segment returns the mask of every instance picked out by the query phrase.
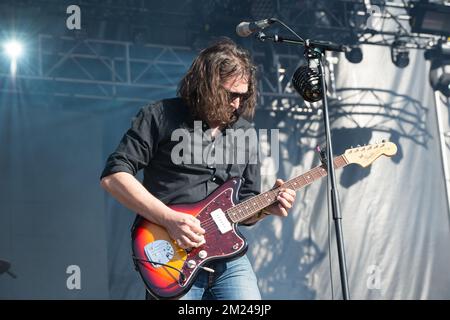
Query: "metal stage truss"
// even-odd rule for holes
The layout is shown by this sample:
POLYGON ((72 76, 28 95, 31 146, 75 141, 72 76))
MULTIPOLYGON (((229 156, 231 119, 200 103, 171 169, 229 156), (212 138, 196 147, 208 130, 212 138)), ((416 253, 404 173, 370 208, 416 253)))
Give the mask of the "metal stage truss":
MULTIPOLYGON (((196 53, 193 49, 188 47, 150 44, 139 45, 132 42, 94 39, 78 39, 74 37, 39 34, 35 41, 29 41, 26 58, 21 60, 15 76, 10 75, 8 62, 5 58, 0 65, 1 93, 18 93, 37 95, 51 95, 57 97, 84 98, 90 99, 147 102, 172 95, 176 92, 178 82, 189 67, 196 53)), ((289 99, 297 104, 302 104, 302 99, 289 88, 286 71, 293 72, 299 61, 299 56, 272 52, 271 59, 277 60, 276 71, 264 72, 264 62, 267 57, 260 53, 255 53, 255 61, 259 64, 260 102, 279 99, 289 99)))

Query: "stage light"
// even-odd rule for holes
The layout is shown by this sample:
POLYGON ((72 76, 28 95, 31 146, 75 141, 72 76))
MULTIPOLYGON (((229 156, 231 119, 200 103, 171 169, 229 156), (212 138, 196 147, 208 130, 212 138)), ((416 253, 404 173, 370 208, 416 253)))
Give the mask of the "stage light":
POLYGON ((21 43, 15 40, 11 40, 11 41, 6 42, 3 47, 6 54, 7 55, 11 58, 9 59, 15 60, 21 56, 23 51, 23 49, 21 43))
POLYGON ((392 43, 391 48, 391 58, 394 65, 400 68, 404 68, 409 65, 409 50, 405 41, 401 40, 396 40, 392 43))
POLYGON ((434 91, 440 91, 445 97, 450 97, 450 61, 446 60, 448 61, 438 59, 433 61, 431 65, 429 76, 430 83, 434 91))
POLYGON ((16 76, 15 75, 17 71, 17 61, 23 53, 23 49, 22 45, 19 41, 15 40, 11 40, 6 42, 3 44, 4 53, 10 58, 10 71, 12 76, 16 76))
POLYGON ((433 90, 440 92, 447 97, 450 97, 450 44, 446 42, 440 41, 438 43, 424 52, 424 56, 426 60, 430 60, 431 62, 429 77, 430 84, 433 90))
POLYGON ((363 53, 361 48, 359 47, 353 47, 349 50, 345 51, 345 56, 348 61, 352 63, 356 64, 361 62, 363 58, 363 53))

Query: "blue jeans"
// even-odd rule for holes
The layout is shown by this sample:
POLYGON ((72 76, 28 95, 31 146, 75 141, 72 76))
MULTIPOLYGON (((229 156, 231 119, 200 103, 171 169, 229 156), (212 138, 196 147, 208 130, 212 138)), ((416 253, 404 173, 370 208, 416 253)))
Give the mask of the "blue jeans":
POLYGON ((199 274, 191 289, 180 300, 261 300, 261 296, 257 284, 257 280, 247 256, 244 255, 236 259, 225 261, 219 261, 211 263, 208 267, 214 269, 215 273, 210 273, 206 271, 202 270, 199 274))

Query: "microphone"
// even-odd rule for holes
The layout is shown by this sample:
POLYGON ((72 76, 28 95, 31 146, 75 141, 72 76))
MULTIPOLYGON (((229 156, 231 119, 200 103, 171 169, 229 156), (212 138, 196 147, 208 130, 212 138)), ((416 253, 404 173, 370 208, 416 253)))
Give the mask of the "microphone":
POLYGON ((257 20, 259 21, 251 22, 246 22, 244 21, 238 24, 236 28, 236 32, 238 36, 242 37, 246 37, 257 31, 262 30, 268 27, 275 22, 276 22, 276 20, 272 18, 268 18, 270 19, 257 20))
POLYGON ((304 100, 311 102, 316 102, 322 99, 323 95, 321 83, 318 69, 308 60, 308 65, 304 65, 299 67, 295 72, 292 78, 292 82, 293 86, 298 93, 302 96, 304 100))

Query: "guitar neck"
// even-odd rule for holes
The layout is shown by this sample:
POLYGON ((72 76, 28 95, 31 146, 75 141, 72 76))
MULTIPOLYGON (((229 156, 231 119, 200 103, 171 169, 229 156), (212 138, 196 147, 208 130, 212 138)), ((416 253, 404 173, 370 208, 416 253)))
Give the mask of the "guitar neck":
MULTIPOLYGON (((244 221, 261 210, 269 206, 277 201, 277 197, 280 187, 278 187, 248 199, 227 210, 227 214, 232 221, 236 223, 244 221)), ((291 189, 298 190, 327 175, 326 165, 320 165, 303 174, 289 180, 284 183, 282 187, 291 189)), ((336 169, 343 167, 349 164, 343 155, 334 158, 334 165, 336 169)))

